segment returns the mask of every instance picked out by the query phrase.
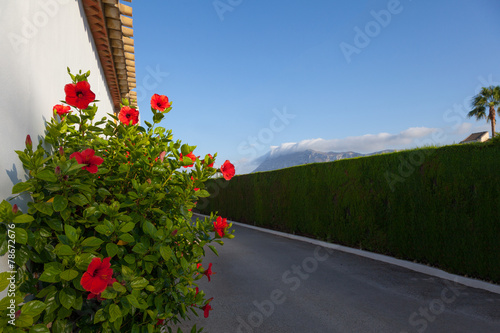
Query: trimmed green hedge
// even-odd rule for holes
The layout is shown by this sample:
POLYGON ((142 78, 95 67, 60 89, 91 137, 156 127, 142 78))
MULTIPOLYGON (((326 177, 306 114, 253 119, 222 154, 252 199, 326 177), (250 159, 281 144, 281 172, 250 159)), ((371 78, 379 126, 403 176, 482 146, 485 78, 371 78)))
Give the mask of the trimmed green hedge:
POLYGON ((218 178, 206 186, 212 194, 211 198, 200 202, 197 209, 201 212, 218 211, 220 215, 233 220, 282 231, 309 236, 353 247, 429 264, 455 273, 500 283, 500 143, 444 146, 440 148, 424 148, 388 154, 300 166, 275 171, 236 176, 230 183, 218 178))

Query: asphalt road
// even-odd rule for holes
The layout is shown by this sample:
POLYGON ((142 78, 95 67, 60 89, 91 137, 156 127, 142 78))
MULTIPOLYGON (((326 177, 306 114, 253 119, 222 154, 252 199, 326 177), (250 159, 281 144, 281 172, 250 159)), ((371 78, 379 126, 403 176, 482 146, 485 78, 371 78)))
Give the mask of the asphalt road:
POLYGON ((236 238, 226 241, 223 247, 218 247, 219 257, 214 256, 209 249, 203 263, 205 268, 212 261, 214 274, 210 282, 204 277, 199 284, 208 297, 214 297, 209 317, 205 319, 202 314, 181 327, 185 333, 195 324, 210 333, 297 332, 303 333, 324 332, 390 332, 489 333, 500 333, 500 295, 460 285, 388 264, 346 253, 249 229, 244 227, 234 226, 236 238))

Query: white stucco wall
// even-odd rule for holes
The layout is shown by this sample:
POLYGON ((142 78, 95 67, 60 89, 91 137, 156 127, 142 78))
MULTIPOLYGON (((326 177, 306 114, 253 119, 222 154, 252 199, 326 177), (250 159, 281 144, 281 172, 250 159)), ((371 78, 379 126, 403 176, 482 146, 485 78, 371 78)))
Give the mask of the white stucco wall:
MULTIPOLYGON (((25 174, 14 150, 24 150, 26 134, 30 134, 34 146, 38 145, 39 138, 44 132, 44 120, 52 118, 52 107, 65 99, 64 85, 72 82, 65 67, 69 67, 74 72, 91 70, 89 83, 99 102, 98 119, 113 111, 112 102, 84 12, 83 6, 79 0, 0 0, 0 81, 0 200, 10 198, 13 184, 25 178, 25 174)), ((6 271, 6 257, 0 259, 0 271, 6 271)), ((22 208, 26 207, 22 200, 18 199, 11 203, 16 203, 22 208)))

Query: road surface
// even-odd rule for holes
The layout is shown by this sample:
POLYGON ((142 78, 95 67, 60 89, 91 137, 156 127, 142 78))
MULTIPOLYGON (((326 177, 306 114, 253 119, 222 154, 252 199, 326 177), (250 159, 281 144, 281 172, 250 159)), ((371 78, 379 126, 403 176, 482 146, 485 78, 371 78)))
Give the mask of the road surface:
POLYGON ((482 290, 468 287, 367 258, 269 234, 239 226, 233 226, 235 230, 235 239, 225 241, 225 245, 218 248, 219 258, 208 250, 202 266, 213 263, 214 275, 209 283, 205 277, 198 283, 208 296, 213 298, 209 318, 195 317, 189 322, 180 326, 187 333, 194 324, 205 328, 204 332, 217 333, 276 333, 281 332, 294 333, 356 332, 439 333, 500 333, 500 295, 482 290))

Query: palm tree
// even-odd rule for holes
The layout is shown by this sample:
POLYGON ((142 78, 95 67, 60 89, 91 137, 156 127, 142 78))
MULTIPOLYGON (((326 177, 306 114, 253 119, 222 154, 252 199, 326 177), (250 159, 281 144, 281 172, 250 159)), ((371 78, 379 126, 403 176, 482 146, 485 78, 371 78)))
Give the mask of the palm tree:
MULTIPOLYGON (((487 87, 483 87, 480 92, 480 93, 473 97, 471 105, 473 109, 468 114, 468 118, 475 116, 477 120, 484 118, 486 118, 487 122, 491 121, 492 139, 495 135, 495 109, 500 103, 500 86, 491 86, 487 87), (490 114, 486 115, 486 107, 489 111, 490 114)), ((499 116, 500 114, 500 108, 498 108, 499 116)))

